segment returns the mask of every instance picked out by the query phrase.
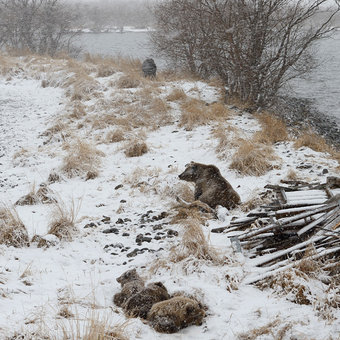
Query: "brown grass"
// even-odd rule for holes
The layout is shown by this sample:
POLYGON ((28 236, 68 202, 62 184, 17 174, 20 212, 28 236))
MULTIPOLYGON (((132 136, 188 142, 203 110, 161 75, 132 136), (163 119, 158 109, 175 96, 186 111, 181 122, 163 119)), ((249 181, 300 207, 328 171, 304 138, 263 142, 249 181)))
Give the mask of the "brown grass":
POLYGON ((204 234, 201 226, 199 222, 194 219, 190 219, 192 220, 187 220, 183 226, 184 231, 181 238, 181 244, 174 249, 173 248, 170 257, 171 261, 176 263, 190 257, 193 257, 200 260, 205 260, 210 261, 216 264, 221 264, 221 259, 217 252, 209 243, 204 234))
POLYGON ((10 208, 6 206, 2 206, 0 209, 0 244, 3 244, 7 246, 20 247, 29 246, 29 240, 27 231, 17 212, 14 208, 10 208))
POLYGON ((232 126, 226 126, 223 124, 219 124, 216 128, 212 129, 212 136, 218 140, 218 143, 216 147, 216 151, 220 159, 228 159, 230 155, 230 150, 236 147, 241 144, 243 140, 239 137, 239 134, 238 129, 232 126))
POLYGON ((286 125, 283 120, 277 118, 267 113, 263 113, 257 116, 262 126, 262 130, 257 132, 254 136, 254 140, 259 143, 272 144, 288 140, 289 136, 287 130, 286 125))
POLYGON ((224 104, 219 102, 208 105, 203 101, 198 99, 191 98, 187 98, 181 105, 182 114, 180 119, 179 126, 184 127, 188 130, 191 130, 195 127, 208 124, 213 121, 219 122, 229 118, 232 113, 224 104))
POLYGON ((274 155, 274 151, 271 147, 261 144, 257 144, 251 141, 243 141, 240 145, 238 149, 232 158, 232 162, 229 168, 236 170, 242 175, 257 176, 261 176, 274 168, 270 161, 277 159, 274 155))
POLYGON ((265 335, 271 335, 272 338, 278 340, 279 338, 274 336, 274 328, 278 326, 280 322, 278 319, 275 320, 261 327, 256 328, 249 331, 237 335, 237 339, 240 340, 255 340, 259 338, 260 336, 265 335))
POLYGON ((288 174, 287 172, 286 179, 289 180, 298 180, 299 178, 299 177, 295 170, 293 169, 289 169, 288 174))
POLYGON ((117 80, 116 85, 118 88, 123 89, 132 88, 136 88, 140 86, 141 82, 140 77, 131 75, 123 75, 117 80))
MULTIPOLYGON (((102 316, 92 310, 91 311, 91 315, 85 318, 86 319, 76 314, 76 320, 69 318, 64 321, 60 326, 62 333, 61 340, 127 340, 129 339, 126 334, 126 329, 128 322, 123 323, 112 326, 112 322, 108 316, 102 316)), ((59 340, 60 337, 56 338, 52 337, 53 340, 59 340)))
POLYGON ((71 241, 76 233, 77 229, 75 225, 76 218, 79 211, 81 202, 79 201, 77 206, 73 200, 71 204, 68 208, 66 205, 61 199, 59 202, 54 204, 54 210, 52 211, 51 220, 49 226, 48 234, 54 235, 61 240, 71 241))
POLYGON ((108 131, 105 138, 105 143, 115 143, 120 142, 124 140, 125 140, 125 132, 121 129, 117 128, 119 129, 108 131))
POLYGON ((294 146, 297 150, 298 149, 302 147, 308 147, 313 150, 317 152, 332 152, 332 148, 329 146, 324 138, 318 135, 311 131, 306 131, 295 141, 294 146))
POLYGON ((67 144, 65 147, 68 153, 64 158, 61 170, 69 177, 79 176, 86 175, 89 173, 95 173, 98 175, 99 168, 101 163, 100 157, 104 157, 104 153, 95 148, 94 146, 83 140, 78 139, 77 141, 72 144, 67 144))
POLYGON ((180 127, 184 127, 188 130, 192 130, 194 127, 207 124, 210 120, 207 114, 207 108, 204 102, 198 99, 188 98, 181 106, 182 113, 179 124, 180 127))
POLYGON ((148 148, 147 144, 143 141, 134 140, 134 141, 129 142, 126 146, 126 148, 124 152, 127 157, 139 157, 148 152, 148 148))
POLYGON ((187 97, 187 96, 183 90, 183 89, 176 88, 171 91, 171 92, 166 98, 166 100, 171 102, 176 101, 182 101, 186 99, 187 97))

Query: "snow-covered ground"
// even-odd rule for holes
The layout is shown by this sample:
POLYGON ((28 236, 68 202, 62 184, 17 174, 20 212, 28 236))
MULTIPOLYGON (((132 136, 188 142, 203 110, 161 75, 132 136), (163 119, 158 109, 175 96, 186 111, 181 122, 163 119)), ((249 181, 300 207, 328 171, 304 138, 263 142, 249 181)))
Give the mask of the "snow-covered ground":
MULTIPOLYGON (((128 102, 135 103, 137 91, 151 84, 142 82, 138 88, 121 89, 115 85, 123 73, 115 72, 108 77, 98 78, 95 66, 86 66, 93 86, 82 100, 87 117, 68 119, 67 114, 73 104, 69 92, 73 85, 67 84, 60 59, 56 68, 51 60, 38 70, 35 63, 27 58, 15 60, 23 69, 19 72, 9 72, 0 79, 0 201, 9 206, 47 180, 51 172, 59 173, 62 180, 48 185, 60 202, 69 210, 73 207, 77 214, 76 226, 78 231, 72 241, 60 241, 48 248, 38 248, 36 243, 31 243, 30 247, 17 248, 0 245, 0 337, 5 339, 17 334, 25 335, 24 339, 65 338, 78 339, 77 333, 85 333, 90 320, 105 322, 108 326, 122 325, 128 339, 337 339, 340 331, 339 310, 328 306, 329 318, 319 311, 325 300, 334 298, 334 290, 330 291, 321 281, 311 279, 308 283, 312 294, 317 294, 313 304, 307 305, 293 303, 290 294, 273 288, 262 289, 244 283, 256 271, 246 253, 236 253, 226 235, 209 233, 212 228, 226 226, 233 216, 245 216, 240 207, 216 219, 208 219, 202 228, 208 240, 225 259, 223 264, 215 264, 208 261, 191 257, 176 263, 169 261, 171 248, 179 249, 185 224, 170 224, 171 219, 174 214, 175 197, 184 187, 178 176, 190 161, 216 165, 240 195, 243 202, 256 197, 268 183, 276 184, 294 169, 302 179, 325 181, 326 177, 321 171, 326 168, 329 174, 336 174, 337 163, 326 155, 306 148, 296 150, 290 141, 274 144, 274 150, 278 157, 272 170, 259 177, 241 175, 229 168, 236 147, 231 144, 221 159, 216 151, 217 141, 212 132, 216 127, 215 123, 187 129, 179 125, 181 106, 176 102, 169 102, 169 123, 152 128, 144 127, 142 136, 149 150, 140 157, 126 157, 124 150, 129 140, 116 143, 103 143, 103 136, 115 127, 105 124, 98 130, 93 127, 105 115, 120 109, 114 103, 128 102), (201 326, 191 326, 175 334, 159 334, 141 319, 126 319, 122 310, 113 305, 112 296, 121 289, 115 279, 127 270, 135 268, 147 282, 162 281, 171 294, 181 291, 194 296, 207 306, 206 316, 201 326), (99 173, 97 178, 87 180, 82 176, 68 178, 61 170, 69 145, 78 140, 95 143, 103 156, 98 157, 99 173), (45 133, 48 128, 55 125, 57 121, 65 124, 62 131, 48 138, 45 133), (136 237, 140 234, 152 237, 152 241, 136 245, 136 237), (42 88, 42 79, 56 86, 42 88), (66 308, 72 316, 65 317, 61 311, 66 308), (306 163, 312 165, 307 169, 296 169, 306 163), (163 211, 169 214, 160 216, 163 211)), ((201 81, 161 81, 152 95, 164 100, 174 88, 183 89, 187 96, 201 99, 208 104, 219 100, 218 89, 201 81)), ((35 235, 46 235, 53 215, 54 205, 37 204, 30 206, 15 206, 31 238, 35 235)), ((260 124, 251 114, 235 111, 227 120, 219 123, 236 129, 242 138, 249 138, 260 129, 260 124)), ((141 136, 140 128, 129 128, 125 134, 141 136)))

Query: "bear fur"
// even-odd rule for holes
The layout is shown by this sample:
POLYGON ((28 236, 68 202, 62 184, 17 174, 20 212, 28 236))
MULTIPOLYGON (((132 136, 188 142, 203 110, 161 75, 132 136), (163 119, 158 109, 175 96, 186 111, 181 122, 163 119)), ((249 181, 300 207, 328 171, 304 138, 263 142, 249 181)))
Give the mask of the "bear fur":
POLYGON ((147 319, 155 330, 162 333, 174 333, 185 327, 192 325, 201 325, 205 314, 202 305, 195 300, 181 296, 177 296, 165 301, 154 304, 148 314, 147 319))
POLYGON ((194 195, 195 199, 207 204, 212 208, 214 208, 218 205, 231 209, 235 207, 241 203, 240 197, 227 180, 223 178, 218 168, 213 165, 208 165, 192 162, 187 164, 184 172, 179 175, 179 179, 195 183, 195 190, 194 195))
POLYGON ((122 288, 121 292, 114 295, 113 300, 114 304, 120 307, 124 307, 123 306, 128 299, 133 295, 141 291, 144 287, 144 282, 142 278, 140 277, 136 271, 136 269, 132 269, 124 273, 119 277, 116 279, 118 283, 120 283, 122 288))
POLYGON ((160 282, 158 282, 149 284, 144 288, 135 294, 130 297, 126 302, 123 307, 126 314, 131 317, 138 317, 146 319, 148 313, 151 309, 154 304, 166 300, 170 298, 170 297, 165 286, 160 282))

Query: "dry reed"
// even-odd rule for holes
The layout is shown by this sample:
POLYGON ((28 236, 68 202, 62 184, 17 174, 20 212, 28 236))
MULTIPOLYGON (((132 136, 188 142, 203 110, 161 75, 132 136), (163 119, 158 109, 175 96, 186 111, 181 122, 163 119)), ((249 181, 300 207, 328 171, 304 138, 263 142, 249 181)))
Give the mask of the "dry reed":
POLYGON ((243 175, 256 176, 260 176, 273 169, 273 164, 272 166, 271 161, 275 160, 274 152, 272 148, 266 145, 253 143, 252 141, 243 141, 240 145, 238 149, 234 154, 230 168, 235 170, 243 175))

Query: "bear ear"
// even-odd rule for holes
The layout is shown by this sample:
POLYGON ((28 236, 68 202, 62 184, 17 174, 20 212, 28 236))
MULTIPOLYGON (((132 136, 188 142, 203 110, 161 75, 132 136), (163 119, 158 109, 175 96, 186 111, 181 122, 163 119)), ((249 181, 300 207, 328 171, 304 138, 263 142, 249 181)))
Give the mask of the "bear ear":
POLYGON ((192 160, 191 162, 186 164, 185 167, 186 168, 187 168, 195 164, 194 160, 193 162, 192 160))

